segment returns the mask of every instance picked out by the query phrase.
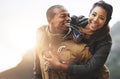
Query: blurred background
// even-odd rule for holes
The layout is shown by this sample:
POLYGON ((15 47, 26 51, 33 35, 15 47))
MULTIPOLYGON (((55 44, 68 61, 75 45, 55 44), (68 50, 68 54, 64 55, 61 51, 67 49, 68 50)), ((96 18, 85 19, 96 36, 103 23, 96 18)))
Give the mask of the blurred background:
MULTIPOLYGON (((41 1, 43 0, 0 0, 0 79, 33 79, 33 49, 35 41, 36 29, 42 25, 45 24, 47 24, 46 15, 46 10, 51 6, 55 4, 60 4, 66 7, 70 13, 70 15, 83 15, 87 17, 92 6, 96 1, 100 1, 98 0, 86 0, 82 1, 78 0, 47 0, 41 1)), ((120 26, 120 18, 119 16, 120 12, 119 7, 120 9, 120 0, 104 0, 112 5, 114 9, 112 19, 110 22, 110 32, 113 40, 113 44, 112 49, 110 53, 109 57, 106 63, 110 70, 110 73, 111 79, 120 79, 120 74, 119 76, 120 70, 119 71, 120 65, 120 34, 119 36, 120 30, 119 32, 120 26)))

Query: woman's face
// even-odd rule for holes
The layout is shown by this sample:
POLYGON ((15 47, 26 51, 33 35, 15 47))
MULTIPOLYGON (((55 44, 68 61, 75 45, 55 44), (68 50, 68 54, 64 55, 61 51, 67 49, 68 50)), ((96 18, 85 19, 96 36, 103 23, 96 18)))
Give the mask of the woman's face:
POLYGON ((91 11, 91 12, 89 16, 88 23, 89 29, 93 31, 99 30, 99 29, 103 27, 106 21, 107 13, 105 10, 106 9, 101 8, 103 7, 97 6, 91 11))

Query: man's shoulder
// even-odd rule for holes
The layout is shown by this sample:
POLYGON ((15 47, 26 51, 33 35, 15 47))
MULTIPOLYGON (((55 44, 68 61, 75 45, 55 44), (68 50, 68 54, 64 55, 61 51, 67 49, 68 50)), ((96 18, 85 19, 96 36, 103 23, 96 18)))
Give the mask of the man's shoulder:
POLYGON ((40 26, 37 30, 38 31, 44 31, 47 27, 49 25, 44 25, 40 26))
POLYGON ((41 39, 41 36, 42 38, 46 36, 47 32, 46 30, 48 26, 49 25, 43 25, 38 28, 37 29, 36 34, 39 39, 41 39))

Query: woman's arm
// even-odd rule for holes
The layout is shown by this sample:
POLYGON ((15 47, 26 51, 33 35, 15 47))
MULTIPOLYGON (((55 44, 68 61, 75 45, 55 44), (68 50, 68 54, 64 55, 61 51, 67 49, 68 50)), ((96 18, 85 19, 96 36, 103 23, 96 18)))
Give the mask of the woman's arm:
POLYGON ((93 73, 94 75, 94 71, 95 72, 101 68, 105 63, 109 53, 111 46, 110 44, 103 46, 99 48, 96 52, 86 64, 82 65, 69 65, 67 71, 70 75, 79 75, 92 74, 93 73))
POLYGON ((96 73, 98 70, 99 72, 99 70, 105 63, 108 57, 109 53, 110 52, 112 43, 111 42, 111 38, 108 36, 106 40, 106 42, 104 39, 97 45, 97 49, 96 49, 95 53, 86 64, 79 65, 71 64, 68 65, 60 62, 54 58, 54 55, 53 57, 49 59, 49 58, 45 60, 49 62, 50 67, 60 69, 63 71, 67 72, 69 75, 82 75, 83 76, 84 75, 91 74, 91 75, 96 73), (102 42, 103 40, 104 42, 102 42))
POLYGON ((99 70, 105 63, 107 59, 110 52, 112 43, 111 42, 111 37, 108 35, 107 37, 99 42, 96 47, 97 48, 95 52, 95 53, 86 64, 80 65, 69 65, 67 70, 68 74, 73 75, 80 75, 93 74, 99 70))

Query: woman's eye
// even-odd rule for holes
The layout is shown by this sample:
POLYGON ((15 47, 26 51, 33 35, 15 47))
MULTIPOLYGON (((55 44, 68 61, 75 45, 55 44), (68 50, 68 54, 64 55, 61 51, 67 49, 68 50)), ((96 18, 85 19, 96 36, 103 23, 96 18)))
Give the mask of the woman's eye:
POLYGON ((100 18, 101 20, 105 20, 105 18, 103 17, 100 18))
POLYGON ((95 16, 97 15, 93 14, 91 15, 95 16))

